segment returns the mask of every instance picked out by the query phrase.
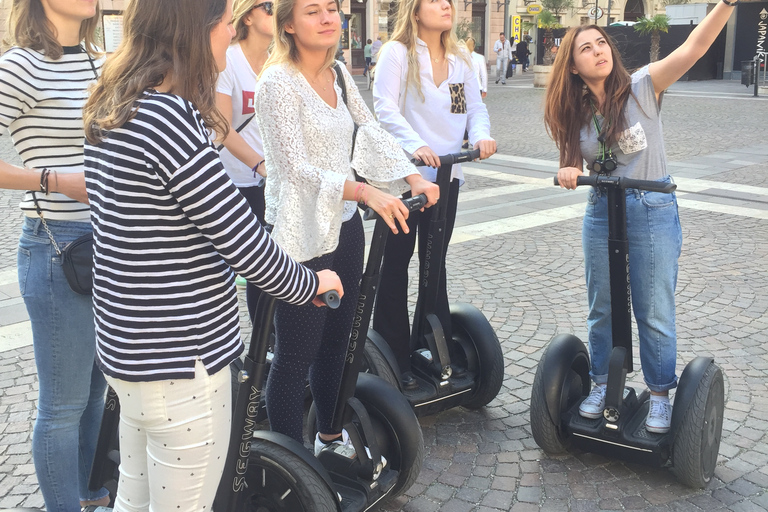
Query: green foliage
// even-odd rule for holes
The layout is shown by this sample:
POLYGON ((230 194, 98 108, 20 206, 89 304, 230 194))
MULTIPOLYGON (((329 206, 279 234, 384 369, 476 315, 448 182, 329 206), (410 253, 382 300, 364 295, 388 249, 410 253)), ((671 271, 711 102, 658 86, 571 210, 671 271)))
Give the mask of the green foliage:
POLYGON ((542 0, 541 4, 544 10, 542 13, 548 11, 552 13, 557 19, 564 14, 566 10, 574 10, 575 6, 574 0, 542 0))
POLYGON ((551 31, 554 29, 563 27, 558 21, 558 17, 550 11, 545 8, 537 17, 538 26, 546 31, 551 31))
POLYGON ((642 35, 647 35, 661 32, 668 33, 670 24, 669 25, 670 19, 666 14, 658 14, 651 18, 645 17, 639 19, 633 26, 635 31, 639 32, 642 35))
POLYGON ((456 24, 455 29, 458 40, 464 41, 472 35, 472 23, 470 19, 465 18, 460 20, 456 24))

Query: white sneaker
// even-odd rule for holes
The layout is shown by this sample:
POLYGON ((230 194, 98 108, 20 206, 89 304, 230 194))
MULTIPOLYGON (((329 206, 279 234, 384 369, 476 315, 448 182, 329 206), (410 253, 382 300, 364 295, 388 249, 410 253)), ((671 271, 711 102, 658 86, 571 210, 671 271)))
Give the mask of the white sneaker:
MULTIPOLYGON (((341 438, 329 443, 326 443, 321 440, 317 432, 314 444, 314 452, 315 456, 319 455, 321 451, 335 445, 345 447, 343 450, 335 449, 340 453, 350 458, 350 459, 357 455, 354 447, 352 444, 346 429, 343 429, 341 438)), ((387 461, 383 454, 381 457, 382 467, 387 466, 387 461)), ((371 453, 367 445, 365 448, 367 456, 371 459, 371 453)))
POLYGON ((646 430, 653 433, 664 434, 669 431, 671 420, 672 408, 668 396, 659 396, 651 395, 649 411, 646 421, 646 430))
POLYGON ((600 384, 594 386, 587 398, 583 401, 579 407, 579 412, 581 416, 590 419, 596 419, 602 417, 605 406, 606 385, 598 385, 600 384))

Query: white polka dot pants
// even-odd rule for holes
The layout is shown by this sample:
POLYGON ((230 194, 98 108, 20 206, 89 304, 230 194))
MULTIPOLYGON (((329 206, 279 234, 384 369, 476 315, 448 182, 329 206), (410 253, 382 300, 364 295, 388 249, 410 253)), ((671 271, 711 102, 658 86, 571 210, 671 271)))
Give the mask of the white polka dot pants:
POLYGON ((195 378, 149 382, 129 382, 106 376, 107 380, 119 396, 121 408, 119 435, 121 456, 120 477, 114 512, 205 512, 210 511, 225 463, 231 426, 231 393, 230 372, 228 367, 209 377, 201 361, 196 361, 195 378))

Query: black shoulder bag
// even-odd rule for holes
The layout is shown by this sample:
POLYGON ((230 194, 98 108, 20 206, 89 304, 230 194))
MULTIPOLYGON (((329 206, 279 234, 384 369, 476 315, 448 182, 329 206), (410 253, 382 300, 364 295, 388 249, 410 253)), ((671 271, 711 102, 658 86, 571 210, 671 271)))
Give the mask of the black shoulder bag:
MULTIPOLYGON (((342 100, 348 108, 346 84, 342 72, 340 65, 337 62, 334 66, 336 74, 336 80, 341 90, 342 96, 342 100)), ((353 133, 351 150, 350 155, 350 163, 354 154, 356 138, 358 127, 357 123, 354 123, 354 128, 353 133)), ((366 180, 360 177, 354 169, 353 169, 356 181, 361 182, 365 182, 366 180)))

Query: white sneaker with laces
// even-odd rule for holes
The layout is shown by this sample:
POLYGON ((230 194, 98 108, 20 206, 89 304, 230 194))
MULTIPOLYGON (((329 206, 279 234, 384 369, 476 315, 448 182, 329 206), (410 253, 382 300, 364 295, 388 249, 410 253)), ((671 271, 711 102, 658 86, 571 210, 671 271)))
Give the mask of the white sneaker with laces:
POLYGON ((653 433, 664 434, 669 431, 671 420, 672 408, 668 396, 659 396, 651 395, 649 411, 646 421, 646 430, 653 433))
MULTIPOLYGON (((346 429, 343 429, 341 438, 329 443, 326 443, 321 440, 317 432, 314 444, 314 452, 315 456, 319 455, 321 451, 334 445, 340 445, 349 448, 349 458, 352 458, 352 454, 354 454, 355 450, 352 444, 346 429)), ((381 457, 382 467, 387 466, 387 459, 382 455, 381 457)), ((366 445, 365 450, 369 458, 371 458, 371 454, 369 449, 366 445)))
POLYGON ((605 406, 606 385, 598 385, 600 384, 594 386, 587 398, 583 401, 579 407, 579 412, 581 416, 590 419, 596 419, 602 417, 605 406))

